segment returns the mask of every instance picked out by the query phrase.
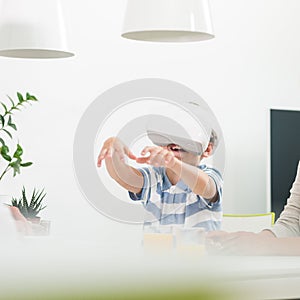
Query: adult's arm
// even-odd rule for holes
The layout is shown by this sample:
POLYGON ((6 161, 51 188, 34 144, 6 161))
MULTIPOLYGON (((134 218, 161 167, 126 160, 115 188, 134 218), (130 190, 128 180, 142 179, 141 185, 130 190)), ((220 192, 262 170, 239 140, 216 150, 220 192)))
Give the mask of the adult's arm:
POLYGON ((300 237, 296 237, 278 238, 274 236, 271 232, 266 230, 260 233, 246 232, 235 232, 231 233, 221 232, 212 232, 208 233, 207 238, 207 246, 209 250, 213 253, 225 254, 240 255, 257 255, 296 256, 300 255, 300 237))
POLYGON ((294 182, 290 191, 290 196, 287 201, 287 203, 284 208, 279 218, 276 223, 271 230, 278 237, 293 237, 300 236, 300 223, 299 225, 300 219, 300 161, 298 167, 296 178, 294 182))

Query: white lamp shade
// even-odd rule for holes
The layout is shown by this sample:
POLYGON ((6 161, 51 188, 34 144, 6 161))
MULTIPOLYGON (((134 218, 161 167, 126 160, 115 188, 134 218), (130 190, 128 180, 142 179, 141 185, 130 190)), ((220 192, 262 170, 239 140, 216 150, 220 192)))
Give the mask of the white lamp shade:
POLYGON ((209 4, 208 0, 128 0, 123 29, 122 36, 129 39, 145 41, 162 42, 186 42, 206 40, 214 37, 209 4))
POLYGON ((69 51, 67 45, 65 28, 60 0, 4 0, 0 9, 0 56, 24 58, 62 58, 75 55, 69 51))

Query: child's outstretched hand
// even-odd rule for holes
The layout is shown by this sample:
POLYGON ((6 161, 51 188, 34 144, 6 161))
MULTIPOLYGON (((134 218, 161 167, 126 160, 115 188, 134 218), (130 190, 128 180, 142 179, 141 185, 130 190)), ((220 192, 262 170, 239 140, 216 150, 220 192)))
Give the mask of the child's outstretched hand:
POLYGON ((98 157, 97 164, 98 167, 101 167, 102 163, 103 160, 112 158, 113 154, 116 154, 120 160, 124 162, 125 160, 125 155, 129 157, 131 159, 136 160, 136 156, 131 152, 127 146, 122 143, 119 139, 115 137, 111 137, 105 141, 103 146, 98 157))
POLYGON ((173 152, 158 146, 148 146, 143 149, 141 153, 142 157, 140 157, 136 158, 136 162, 141 164, 144 163, 152 165, 156 167, 160 166, 171 167, 175 164, 175 160, 176 158, 173 152), (148 152, 149 154, 150 155, 146 156, 145 156, 148 152))

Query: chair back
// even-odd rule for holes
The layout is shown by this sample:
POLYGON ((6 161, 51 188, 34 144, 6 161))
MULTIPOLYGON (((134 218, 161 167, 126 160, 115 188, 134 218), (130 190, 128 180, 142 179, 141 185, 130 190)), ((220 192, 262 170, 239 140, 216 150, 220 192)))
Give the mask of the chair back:
POLYGON ((269 229, 274 225, 275 215, 272 211, 271 213, 255 214, 224 214, 222 221, 221 229, 228 232, 243 231, 248 231, 257 233, 265 229, 269 229))

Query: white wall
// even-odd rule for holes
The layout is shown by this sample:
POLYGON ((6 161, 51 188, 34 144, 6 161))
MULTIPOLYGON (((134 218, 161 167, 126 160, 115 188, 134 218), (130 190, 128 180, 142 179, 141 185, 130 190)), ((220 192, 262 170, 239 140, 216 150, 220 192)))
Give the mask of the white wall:
POLYGON ((106 241, 114 240, 110 234, 115 233, 123 240, 138 239, 140 232, 137 226, 118 223, 106 218, 94 210, 81 195, 74 176, 72 158, 74 133, 80 117, 88 106, 99 94, 119 83, 134 79, 152 77, 169 79, 185 84, 203 97, 214 111, 223 129, 227 152, 224 192, 224 211, 234 213, 257 213, 266 211, 268 109, 275 106, 300 108, 300 17, 300 0, 211 0, 212 12, 216 38, 210 41, 186 44, 161 44, 137 42, 121 39, 120 34, 126 0, 88 0, 82 1, 62 0, 69 32, 69 41, 76 54, 75 58, 47 61, 0 58, 1 99, 5 99, 6 94, 13 96, 18 91, 24 92, 29 91, 40 99, 39 103, 16 115, 15 121, 19 127, 18 135, 25 149, 24 159, 33 160, 35 165, 23 171, 21 176, 14 179, 9 175, 1 183, 1 191, 18 195, 23 184, 29 189, 35 187, 44 187, 48 193, 48 206, 42 216, 52 220, 52 233, 58 234, 91 232, 106 241))

